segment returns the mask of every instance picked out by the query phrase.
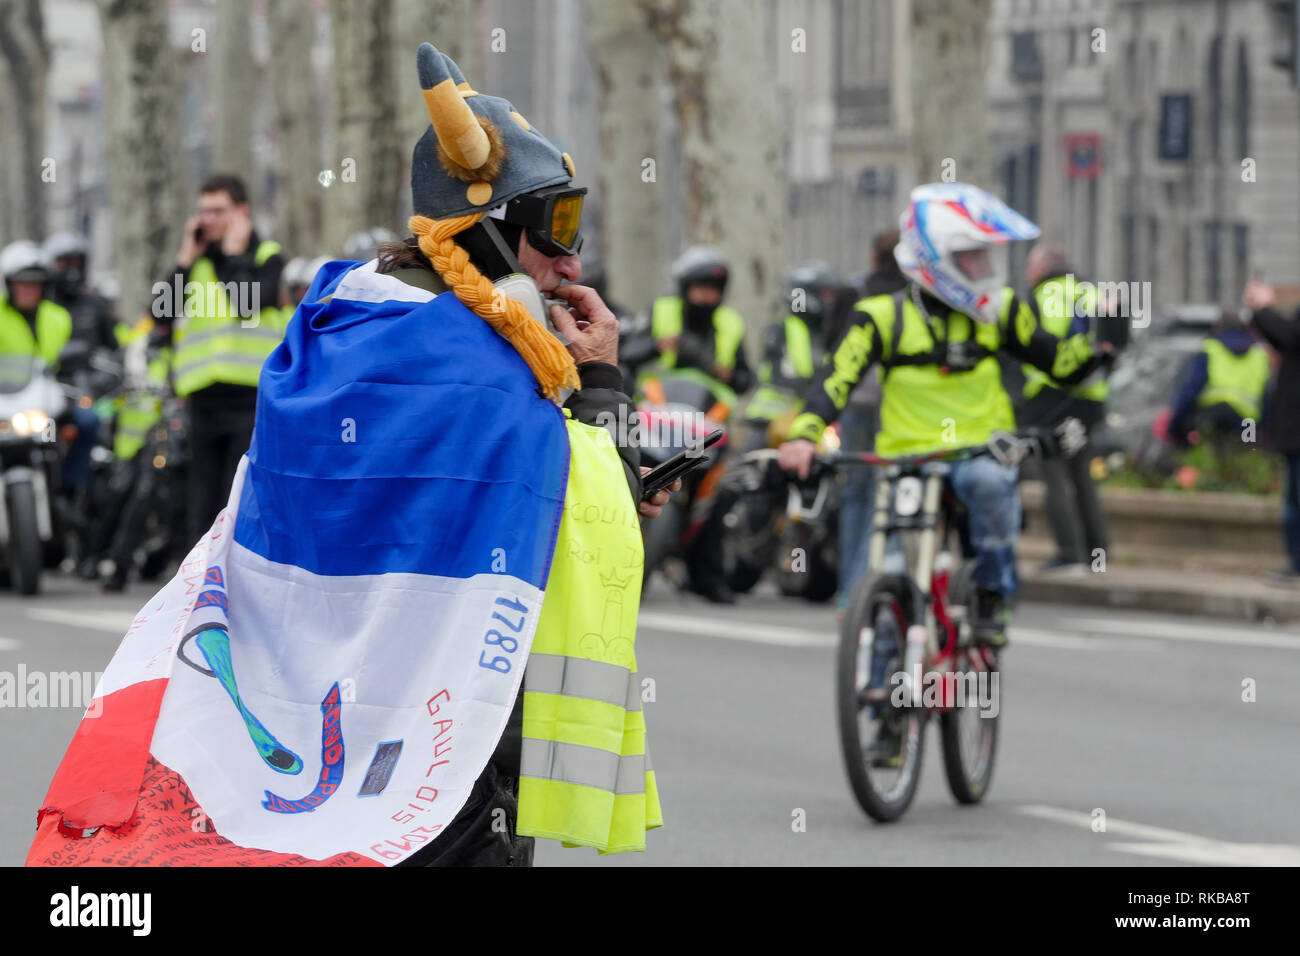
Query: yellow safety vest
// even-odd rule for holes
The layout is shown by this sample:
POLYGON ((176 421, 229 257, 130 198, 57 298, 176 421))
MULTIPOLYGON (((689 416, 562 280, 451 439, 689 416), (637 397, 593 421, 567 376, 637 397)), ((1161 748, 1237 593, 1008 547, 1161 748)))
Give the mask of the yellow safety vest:
POLYGON ((7 300, 0 298, 0 355, 24 355, 39 356, 50 369, 56 368, 59 356, 70 339, 72 324, 70 313, 64 308, 48 300, 42 300, 36 309, 36 333, 35 337, 26 319, 7 300))
POLYGON ((1270 374, 1270 362, 1266 351, 1259 345, 1254 345, 1238 356, 1216 339, 1207 339, 1200 349, 1207 354, 1207 381, 1197 400, 1197 405, 1204 407, 1225 402, 1244 418, 1259 419, 1261 404, 1270 374))
MULTIPOLYGON (((262 365, 283 338, 288 318, 275 306, 277 290, 266 290, 272 298, 268 304, 259 306, 255 322, 241 317, 231 303, 224 284, 218 282, 214 266, 207 257, 199 257, 190 270, 187 285, 194 282, 200 288, 197 294, 185 298, 185 317, 174 330, 175 358, 175 392, 184 397, 217 382, 256 387, 262 365)), ((281 249, 274 241, 262 241, 256 250, 254 261, 259 267, 281 249)))
MULTIPOLYGON (((160 421, 163 402, 162 398, 156 391, 138 390, 127 395, 117 413, 114 447, 115 457, 123 461, 133 459, 144 445, 150 429, 160 421)), ((148 363, 147 372, 149 381, 156 385, 165 385, 170 355, 166 350, 148 363)))
POLYGON ((802 395, 796 390, 813 378, 816 365, 811 333, 805 320, 791 313, 784 321, 785 348, 781 368, 774 370, 767 360, 760 365, 758 376, 760 386, 746 405, 745 418, 750 420, 770 421, 793 410, 797 411, 803 404, 802 395))
POLYGON ((645 831, 663 825, 658 793, 645 742, 646 732, 635 654, 635 636, 644 557, 636 506, 628 492, 624 470, 608 430, 566 419, 570 448, 570 460, 564 508, 537 629, 524 676, 523 732, 517 833, 558 840, 568 846, 588 846, 605 853, 645 850, 645 831))
MULTIPOLYGON (((1067 283, 1064 277, 1053 277, 1040 283, 1031 293, 1039 308, 1041 328, 1059 339, 1067 336, 1074 319, 1076 307, 1082 309, 1085 315, 1096 315, 1098 302, 1095 285, 1067 283), (1068 301, 1071 291, 1074 300, 1068 301)), ((1104 403, 1109 395, 1109 383, 1103 376, 1074 386, 1062 386, 1055 382, 1045 373, 1026 362, 1022 367, 1024 375, 1023 395, 1027 399, 1033 398, 1044 386, 1062 390, 1074 397, 1104 403)))
MULTIPOLYGON (((739 312, 726 305, 719 305, 714 309, 713 318, 715 359, 719 364, 734 369, 737 354, 744 337, 744 324, 739 312)), ((671 296, 655 299, 652 311, 652 335, 656 340, 680 336, 684 326, 684 304, 680 297, 671 296)), ((676 351, 671 350, 661 353, 660 364, 666 368, 674 368, 676 363, 676 351)))

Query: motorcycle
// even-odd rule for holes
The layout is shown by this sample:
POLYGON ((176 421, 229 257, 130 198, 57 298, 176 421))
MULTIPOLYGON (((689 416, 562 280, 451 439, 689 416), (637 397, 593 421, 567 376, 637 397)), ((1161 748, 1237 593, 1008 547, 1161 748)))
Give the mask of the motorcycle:
MULTIPOLYGON (((728 586, 737 593, 751 591, 768 569, 775 569, 777 586, 783 594, 818 602, 829 600, 837 588, 839 491, 835 473, 816 465, 805 482, 780 470, 776 449, 759 449, 743 455, 722 481, 726 510, 723 516, 725 573, 728 586)), ((818 446, 823 453, 838 449, 838 436, 833 428, 827 430, 818 446)))
MULTIPOLYGON (((702 373, 692 369, 653 372, 642 380, 637 424, 642 464, 653 468, 682 452, 695 447, 706 437, 721 428, 725 429, 731 406, 715 398, 702 373)), ((705 461, 684 477, 682 491, 673 495, 659 517, 642 524, 645 557, 642 588, 647 587, 651 576, 670 556, 683 556, 708 519, 724 469, 723 458, 728 438, 725 434, 721 440, 700 454, 705 461)))
POLYGON ((56 477, 60 458, 56 419, 66 409, 65 393, 38 356, 0 356, 0 503, 0 542, 13 586, 23 595, 38 594, 46 547, 55 541, 55 525, 51 500, 51 486, 57 487, 56 477))

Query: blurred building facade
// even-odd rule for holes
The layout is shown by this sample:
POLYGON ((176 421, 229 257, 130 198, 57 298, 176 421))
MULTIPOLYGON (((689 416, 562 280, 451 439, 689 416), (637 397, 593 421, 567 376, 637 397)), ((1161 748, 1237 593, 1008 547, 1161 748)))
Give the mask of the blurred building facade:
POLYGON ((1251 272, 1295 282, 1300 249, 1299 95, 1286 74, 1268 63, 1274 37, 1265 0, 996 0, 988 91, 1000 188, 1006 197, 1070 250, 1079 271, 1100 280, 1150 282, 1156 306, 1188 302, 1234 303, 1251 272))
MULTIPOLYGON (((1266 0, 993 0, 986 88, 996 181, 987 184, 1069 248, 1081 272, 1101 280, 1151 281, 1158 302, 1232 301, 1252 271, 1284 283, 1300 279, 1300 95, 1268 60, 1274 39, 1266 0)), ((849 277, 865 272, 871 235, 894 224, 917 177, 910 145, 913 107, 908 37, 912 0, 755 0, 749 6, 764 24, 779 88, 781 115, 772 119, 789 131, 786 251, 790 263, 823 259, 849 277)), ((577 160, 579 177, 589 188, 593 242, 599 241, 599 83, 588 51, 583 0, 478 0, 477 29, 484 43, 482 88, 506 95, 577 160), (499 28, 505 49, 491 46, 499 28)), ((51 228, 92 229, 100 267, 109 264, 102 123, 102 53, 94 0, 48 0, 44 9, 51 48, 49 150, 61 162, 47 217, 51 228)), ((185 152, 186 192, 210 169, 215 113, 205 90, 212 81, 210 58, 189 50, 194 25, 219 26, 219 5, 210 0, 172 0, 173 40, 187 75, 183 125, 173 146, 185 152)), ((687 242, 681 205, 684 196, 670 90, 658 90, 662 247, 645 258, 667 284, 667 263, 687 242)), ((271 116, 262 108, 254 125, 255 210, 260 230, 272 232, 275 194, 271 116)), ((262 5, 254 4, 254 60, 262 70, 270 55, 262 5)), ((317 2, 317 61, 329 64, 327 4, 317 2)), ((332 110, 327 82, 322 107, 332 110)))

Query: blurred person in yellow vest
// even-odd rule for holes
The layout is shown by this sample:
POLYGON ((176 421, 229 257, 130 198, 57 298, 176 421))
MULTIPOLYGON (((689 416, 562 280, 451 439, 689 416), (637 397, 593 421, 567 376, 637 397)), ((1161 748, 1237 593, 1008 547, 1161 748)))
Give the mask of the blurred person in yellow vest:
MULTIPOLYGON (((1064 386, 1027 362, 1022 365, 1024 377, 1021 425, 1054 428, 1068 418, 1079 420, 1089 439, 1074 456, 1051 457, 1039 463, 1046 490, 1045 507, 1057 552, 1045 565, 1043 570, 1082 570, 1109 548, 1106 521, 1091 471, 1093 431, 1103 422, 1109 390, 1109 364, 1078 385, 1064 386)), ((1127 328, 1126 320, 1102 316, 1103 306, 1094 284, 1076 278, 1064 248, 1054 243, 1037 243, 1030 251, 1026 264, 1027 302, 1037 315, 1042 329, 1058 338, 1087 333, 1095 340, 1104 327, 1111 344, 1121 348, 1127 338, 1111 334, 1116 328, 1127 328)))
POLYGON ((1259 423, 1263 409, 1263 400, 1271 373, 1269 354, 1234 310, 1226 309, 1184 371, 1172 404, 1168 435, 1178 444, 1187 446, 1208 438, 1224 448, 1239 445, 1248 422, 1259 423))

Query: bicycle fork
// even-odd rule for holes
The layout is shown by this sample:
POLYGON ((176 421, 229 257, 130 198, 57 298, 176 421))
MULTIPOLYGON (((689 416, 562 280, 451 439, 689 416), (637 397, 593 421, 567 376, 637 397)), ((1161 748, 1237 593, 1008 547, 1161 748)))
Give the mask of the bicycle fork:
MULTIPOLYGON (((900 680, 907 704, 915 706, 921 702, 924 663, 929 653, 938 651, 933 645, 935 621, 930 599, 933 566, 936 554, 943 474, 938 470, 925 474, 921 487, 919 517, 913 505, 910 515, 894 514, 898 497, 915 496, 914 488, 894 490, 899 480, 889 474, 876 484, 875 521, 870 546, 870 564, 873 569, 883 569, 889 533, 904 528, 917 530, 914 566, 906 576, 909 583, 911 610, 905 640, 900 680)), ((881 687, 887 677, 885 670, 897 651, 897 634, 876 634, 870 687, 881 687)))

